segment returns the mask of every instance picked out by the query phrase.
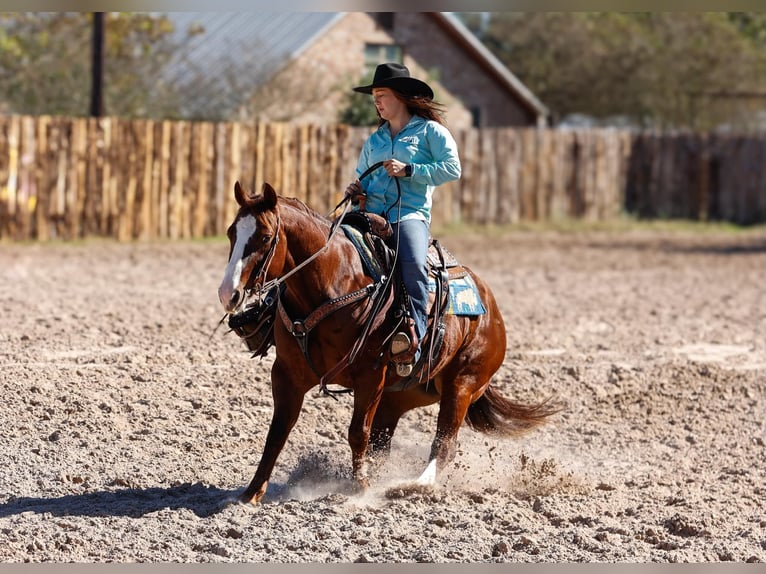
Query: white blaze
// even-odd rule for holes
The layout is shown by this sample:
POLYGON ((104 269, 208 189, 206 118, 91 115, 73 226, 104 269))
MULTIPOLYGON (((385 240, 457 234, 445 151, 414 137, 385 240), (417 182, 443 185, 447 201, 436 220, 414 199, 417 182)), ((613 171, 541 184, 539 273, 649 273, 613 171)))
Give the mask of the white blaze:
POLYGON ((251 215, 247 215, 239 220, 236 225, 236 241, 232 249, 231 256, 225 271, 224 277, 218 291, 220 301, 226 311, 234 311, 228 307, 234 293, 239 289, 242 278, 242 271, 246 264, 248 258, 243 258, 245 248, 249 240, 255 232, 257 227, 255 218, 251 215))

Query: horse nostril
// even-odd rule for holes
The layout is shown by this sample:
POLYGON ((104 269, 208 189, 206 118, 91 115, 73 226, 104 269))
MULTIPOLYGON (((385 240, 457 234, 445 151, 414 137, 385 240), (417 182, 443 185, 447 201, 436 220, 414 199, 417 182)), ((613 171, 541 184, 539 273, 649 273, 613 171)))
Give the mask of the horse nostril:
POLYGON ((239 291, 235 291, 232 295, 229 305, 230 305, 230 308, 235 308, 240 298, 240 293, 239 291))

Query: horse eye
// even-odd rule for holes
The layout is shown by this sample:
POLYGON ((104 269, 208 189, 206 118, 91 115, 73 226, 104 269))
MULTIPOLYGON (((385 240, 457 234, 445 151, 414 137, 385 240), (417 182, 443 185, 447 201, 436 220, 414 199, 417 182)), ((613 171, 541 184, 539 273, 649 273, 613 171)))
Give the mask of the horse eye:
POLYGON ((264 244, 268 243, 271 239, 272 236, 268 234, 266 235, 264 235, 262 239, 262 243, 264 244))

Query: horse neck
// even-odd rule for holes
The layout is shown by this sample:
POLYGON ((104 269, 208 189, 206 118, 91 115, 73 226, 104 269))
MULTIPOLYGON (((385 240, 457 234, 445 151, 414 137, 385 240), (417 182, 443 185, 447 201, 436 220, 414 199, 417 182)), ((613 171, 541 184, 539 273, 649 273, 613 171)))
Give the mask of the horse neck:
POLYGON ((287 296, 292 299, 299 299, 302 304, 297 305, 305 310, 348 291, 349 277, 355 274, 339 271, 348 269, 354 263, 348 259, 348 252, 343 247, 344 234, 338 231, 328 245, 328 238, 331 232, 330 222, 324 218, 302 206, 285 201, 281 198, 280 209, 281 226, 286 250, 282 275, 291 271, 321 250, 320 255, 286 281, 288 292, 287 296))
POLYGON ((287 247, 286 261, 284 271, 286 272, 303 262, 325 246, 330 232, 329 222, 317 214, 312 212, 294 200, 290 201, 280 197, 280 223, 287 247))

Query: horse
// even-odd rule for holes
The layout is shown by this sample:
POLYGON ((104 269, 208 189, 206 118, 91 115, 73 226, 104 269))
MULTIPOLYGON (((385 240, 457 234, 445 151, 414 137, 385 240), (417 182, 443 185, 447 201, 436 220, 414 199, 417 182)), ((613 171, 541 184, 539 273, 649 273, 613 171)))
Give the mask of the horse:
POLYGON ((233 188, 238 210, 227 231, 230 256, 217 294, 228 318, 242 311, 248 296, 277 285, 277 317, 272 324, 275 357, 271 370, 273 412, 262 455, 252 480, 239 498, 242 502, 256 504, 265 495, 273 468, 299 416, 305 395, 332 372, 332 383, 353 394, 353 411, 348 429, 354 490, 362 492, 370 486, 370 464, 389 455, 392 438, 403 413, 439 402, 438 418, 426 468, 417 480, 417 485, 435 486, 439 475, 455 457, 458 431, 463 423, 475 431, 500 436, 517 436, 543 424, 557 410, 547 399, 535 404, 522 404, 503 397, 490 381, 505 360, 506 326, 491 290, 479 276, 465 266, 476 286, 487 312, 472 317, 445 315, 442 346, 423 380, 407 388, 391 391, 401 379, 383 350, 398 321, 391 297, 371 297, 377 283, 365 268, 355 245, 342 233, 334 233, 334 220, 318 213, 299 200, 278 194, 270 184, 264 182, 261 194, 252 195, 237 182, 233 188), (353 348, 358 352, 353 361, 348 360, 353 348), (364 330, 364 346, 358 345, 364 330), (374 308, 373 301, 384 301, 374 308))

